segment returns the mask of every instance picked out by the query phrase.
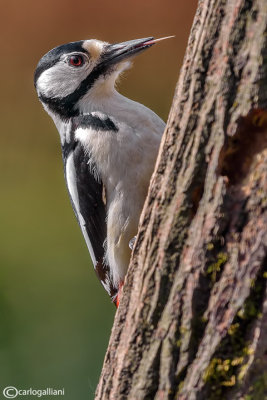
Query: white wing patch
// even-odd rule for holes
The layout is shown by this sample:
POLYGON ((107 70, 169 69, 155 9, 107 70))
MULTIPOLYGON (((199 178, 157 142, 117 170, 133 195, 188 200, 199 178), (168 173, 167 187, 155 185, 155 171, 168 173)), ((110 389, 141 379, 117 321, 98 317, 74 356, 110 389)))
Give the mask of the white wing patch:
POLYGON ((97 262, 92 246, 85 227, 85 222, 80 212, 79 199, 76 182, 76 175, 74 161, 74 157, 73 152, 71 152, 67 160, 66 165, 66 178, 68 189, 74 205, 77 215, 78 220, 84 237, 91 257, 94 266, 96 266, 97 262))

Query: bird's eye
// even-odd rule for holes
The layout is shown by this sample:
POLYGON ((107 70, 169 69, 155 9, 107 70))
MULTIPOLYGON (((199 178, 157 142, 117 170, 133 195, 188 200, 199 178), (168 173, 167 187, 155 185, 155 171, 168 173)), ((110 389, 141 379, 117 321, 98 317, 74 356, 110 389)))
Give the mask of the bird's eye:
POLYGON ((82 66, 84 63, 84 58, 80 55, 73 55, 69 57, 68 61, 71 66, 78 67, 82 66))

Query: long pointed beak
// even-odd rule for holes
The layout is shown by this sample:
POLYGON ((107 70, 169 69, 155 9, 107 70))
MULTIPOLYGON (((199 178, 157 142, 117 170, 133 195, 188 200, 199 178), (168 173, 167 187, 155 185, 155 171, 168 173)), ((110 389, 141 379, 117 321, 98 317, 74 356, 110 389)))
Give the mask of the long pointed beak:
POLYGON ((103 55, 103 63, 111 65, 116 64, 121 61, 136 55, 147 49, 153 45, 158 41, 170 38, 175 36, 171 36, 162 38, 158 39, 151 37, 140 39, 133 40, 115 44, 108 44, 103 55))

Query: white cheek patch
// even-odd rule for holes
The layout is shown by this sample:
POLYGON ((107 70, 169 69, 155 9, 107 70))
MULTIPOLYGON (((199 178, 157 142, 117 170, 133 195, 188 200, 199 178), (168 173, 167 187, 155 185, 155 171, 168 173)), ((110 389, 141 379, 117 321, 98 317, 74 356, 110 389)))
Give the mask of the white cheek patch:
POLYGON ((58 63, 42 73, 38 79, 37 84, 37 88, 39 93, 47 97, 54 98, 62 98, 67 96, 75 91, 79 87, 81 83, 87 76, 90 72, 90 67, 73 68, 63 61, 58 62, 58 63))

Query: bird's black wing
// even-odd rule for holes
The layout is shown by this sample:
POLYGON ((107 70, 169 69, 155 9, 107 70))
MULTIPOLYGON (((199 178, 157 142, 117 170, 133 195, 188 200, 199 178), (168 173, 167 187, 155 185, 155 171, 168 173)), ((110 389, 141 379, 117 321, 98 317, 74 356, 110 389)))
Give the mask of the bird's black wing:
POLYGON ((76 141, 73 135, 71 135, 70 141, 62 146, 65 173, 65 177, 73 208, 86 242, 96 272, 104 287, 108 292, 110 296, 114 296, 117 291, 113 286, 110 279, 109 266, 105 263, 104 258, 105 252, 104 245, 107 235, 106 216, 105 193, 103 184, 100 179, 96 179, 92 170, 92 166, 88 164, 90 155, 86 154, 80 142, 76 141))

